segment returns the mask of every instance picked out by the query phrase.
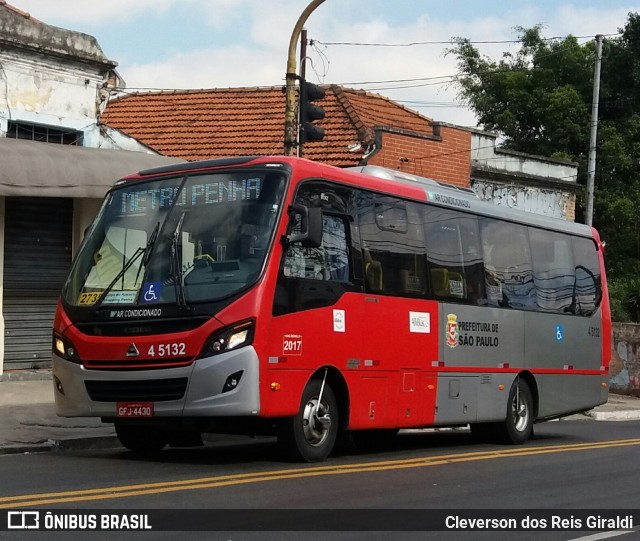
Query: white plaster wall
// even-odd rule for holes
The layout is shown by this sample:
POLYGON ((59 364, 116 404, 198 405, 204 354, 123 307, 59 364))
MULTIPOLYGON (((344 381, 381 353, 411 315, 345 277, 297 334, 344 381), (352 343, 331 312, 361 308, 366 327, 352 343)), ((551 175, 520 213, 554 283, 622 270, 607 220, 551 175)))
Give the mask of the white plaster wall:
POLYGON ((496 151, 497 136, 489 134, 472 133, 471 162, 479 168, 507 173, 525 175, 541 178, 564 181, 575 184, 577 177, 577 165, 566 164, 532 156, 519 156, 496 151))
POLYGON ((103 76, 90 66, 82 63, 73 64, 58 62, 55 57, 49 58, 33 56, 20 57, 10 52, 0 53, 0 59, 3 69, 0 74, 4 84, 0 84, 0 115, 5 121, 14 120, 74 129, 81 131, 95 125, 102 94, 99 90, 103 82, 103 76))
MULTIPOLYGON (((124 82, 118 79, 114 82, 113 65, 102 58, 102 52, 93 38, 83 41, 83 34, 74 34, 72 38, 73 51, 63 47, 61 51, 54 48, 55 55, 48 49, 30 45, 23 49, 0 47, 0 137, 6 136, 9 121, 29 123, 64 129, 75 130, 83 133, 83 146, 96 148, 119 149, 157 154, 146 146, 120 132, 97 124, 97 119, 109 96, 109 89, 124 87, 124 82), (74 57, 74 50, 83 59, 88 61, 81 61, 74 57)), ((72 235, 72 251, 76 253, 84 237, 84 232, 99 210, 103 198, 90 199, 74 199, 72 235)), ((3 282, 5 199, 0 196, 0 374, 2 374, 5 347, 4 336, 4 320, 2 312, 3 282)), ((42 29, 39 25, 29 28, 29 22, 17 34, 24 33, 28 37, 34 37, 29 32, 42 29)), ((71 39, 63 30, 60 38, 71 39)))

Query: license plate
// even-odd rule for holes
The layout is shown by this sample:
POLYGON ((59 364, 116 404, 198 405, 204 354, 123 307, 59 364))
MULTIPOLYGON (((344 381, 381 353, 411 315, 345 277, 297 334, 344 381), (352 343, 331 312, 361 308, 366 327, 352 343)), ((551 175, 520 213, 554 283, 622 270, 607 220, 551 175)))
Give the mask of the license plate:
POLYGON ((144 418, 153 417, 153 402, 117 402, 117 417, 122 418, 144 418))

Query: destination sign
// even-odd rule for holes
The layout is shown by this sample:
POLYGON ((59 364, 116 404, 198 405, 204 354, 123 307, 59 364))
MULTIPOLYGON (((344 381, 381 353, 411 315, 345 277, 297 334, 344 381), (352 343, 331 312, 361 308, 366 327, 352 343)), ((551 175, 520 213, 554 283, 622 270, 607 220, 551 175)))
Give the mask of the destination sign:
POLYGON ((149 211, 160 210, 170 208, 173 204, 185 207, 201 205, 208 205, 257 199, 260 194, 262 179, 257 178, 221 180, 212 182, 194 183, 187 183, 178 195, 179 186, 162 187, 143 190, 137 190, 125 191, 120 194, 120 213, 125 214, 143 214, 149 211))

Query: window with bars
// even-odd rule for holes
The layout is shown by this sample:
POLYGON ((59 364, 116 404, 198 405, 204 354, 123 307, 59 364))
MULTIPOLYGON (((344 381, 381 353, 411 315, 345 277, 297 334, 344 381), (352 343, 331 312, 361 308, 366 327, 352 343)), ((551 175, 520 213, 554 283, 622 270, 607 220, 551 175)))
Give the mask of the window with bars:
POLYGON ((7 137, 10 138, 28 140, 58 144, 82 146, 82 139, 83 135, 80 131, 42 125, 11 121, 8 124, 7 137))

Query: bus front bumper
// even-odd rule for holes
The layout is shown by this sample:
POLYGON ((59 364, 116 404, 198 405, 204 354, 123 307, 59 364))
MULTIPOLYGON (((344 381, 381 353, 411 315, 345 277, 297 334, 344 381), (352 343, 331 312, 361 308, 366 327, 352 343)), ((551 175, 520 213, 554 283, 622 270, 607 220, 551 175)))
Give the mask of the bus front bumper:
POLYGON ((259 359, 253 347, 247 346, 239 349, 194 361, 190 366, 161 369, 137 370, 92 370, 53 355, 53 371, 54 391, 57 415, 64 417, 93 417, 114 418, 118 416, 118 404, 151 403, 153 417, 203 417, 258 416, 260 412, 259 373, 259 359))

